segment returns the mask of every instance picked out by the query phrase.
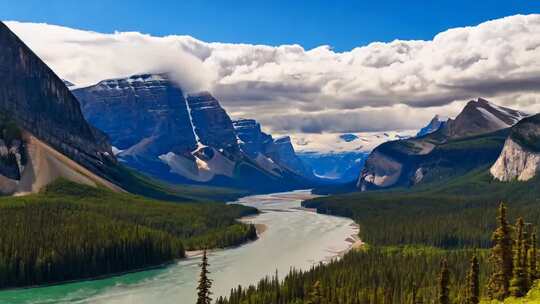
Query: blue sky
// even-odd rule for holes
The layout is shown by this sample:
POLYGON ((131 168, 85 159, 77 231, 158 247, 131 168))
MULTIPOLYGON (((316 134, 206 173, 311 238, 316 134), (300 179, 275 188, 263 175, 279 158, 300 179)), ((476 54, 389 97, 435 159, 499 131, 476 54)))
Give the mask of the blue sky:
POLYGON ((154 35, 185 34, 207 41, 277 45, 297 43, 308 49, 323 44, 331 45, 338 52, 374 41, 390 41, 396 39, 430 39, 437 33, 449 28, 477 24, 488 20, 516 14, 540 13, 540 0, 498 0, 408 1, 344 1, 340 0, 328 1, 182 1, 171 0, 153 1, 123 0, 106 1, 102 0, 84 1, 60 0, 0 0, 0 19, 49 23, 102 32, 125 31, 138 31, 154 35))

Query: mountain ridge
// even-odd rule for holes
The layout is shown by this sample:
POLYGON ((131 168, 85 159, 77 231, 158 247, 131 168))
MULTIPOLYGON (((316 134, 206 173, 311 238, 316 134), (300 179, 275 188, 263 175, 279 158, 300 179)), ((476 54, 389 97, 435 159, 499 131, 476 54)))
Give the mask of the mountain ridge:
POLYGON ((502 149, 510 126, 527 115, 518 111, 497 106, 483 99, 469 101, 460 114, 454 119, 450 119, 436 131, 420 137, 384 143, 376 148, 370 155, 357 183, 357 187, 362 191, 400 186, 410 187, 429 180, 445 178, 449 175, 462 174, 477 167, 494 164, 502 149))

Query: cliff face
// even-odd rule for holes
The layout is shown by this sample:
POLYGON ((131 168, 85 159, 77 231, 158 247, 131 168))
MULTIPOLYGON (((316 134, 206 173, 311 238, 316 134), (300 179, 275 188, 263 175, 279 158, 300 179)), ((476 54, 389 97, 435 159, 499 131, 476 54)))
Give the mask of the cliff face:
POLYGON ((518 181, 527 181, 535 177, 540 170, 540 115, 536 115, 525 119, 513 127, 511 132, 498 159, 489 171, 495 179, 505 182, 517 180, 518 181))
POLYGON ((74 95, 79 99, 85 116, 90 123, 104 131, 110 136, 113 146, 121 150, 131 149, 130 154, 138 156, 155 156, 172 151, 179 154, 194 150, 196 146, 195 137, 193 133, 188 111, 182 90, 171 83, 165 75, 136 75, 128 78, 107 80, 90 87, 73 90, 74 95))
POLYGON ((500 181, 507 182, 516 180, 519 181, 527 181, 535 177, 540 170, 540 153, 536 153, 525 149, 510 138, 506 142, 501 154, 493 166, 491 167, 490 172, 494 178, 500 181))
POLYGON ((94 171, 99 172, 105 160, 114 161, 111 148, 107 138, 104 134, 88 124, 82 114, 79 104, 76 99, 59 78, 17 37, 0 21, 0 111, 11 118, 17 125, 84 166, 94 171))
POLYGON ((233 148, 238 148, 235 132, 231 119, 215 98, 209 92, 202 92, 188 95, 187 102, 195 132, 199 140, 203 145, 210 146, 220 149, 233 148))
POLYGON ((239 140, 239 145, 242 150, 251 157, 254 158, 260 153, 265 154, 267 146, 273 143, 273 138, 269 135, 263 132, 262 132, 260 124, 256 120, 252 119, 240 119, 232 122, 235 130, 236 135, 239 140))

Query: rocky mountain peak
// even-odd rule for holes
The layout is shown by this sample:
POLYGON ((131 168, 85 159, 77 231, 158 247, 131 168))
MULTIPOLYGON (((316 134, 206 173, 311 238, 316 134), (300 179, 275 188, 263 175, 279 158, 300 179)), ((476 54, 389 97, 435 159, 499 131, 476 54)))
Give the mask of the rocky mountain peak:
POLYGON ((154 156, 173 151, 179 154, 195 149, 196 144, 184 96, 182 89, 170 81, 166 74, 142 74, 124 78, 104 80, 93 86, 72 90, 81 103, 84 114, 90 123, 104 131, 111 137, 113 145, 120 150, 129 150, 130 155, 147 156, 154 156))
POLYGON ((431 121, 416 134, 416 137, 419 137, 427 135, 437 131, 438 130, 447 123, 449 119, 446 117, 441 116, 437 114, 438 115, 435 115, 431 121))
POLYGON ((472 136, 492 132, 510 127, 517 123, 518 121, 527 116, 527 114, 511 109, 496 105, 482 98, 477 98, 479 99, 469 101, 460 114, 455 119, 448 123, 448 135, 453 138, 472 136))
POLYGON ((98 171, 106 158, 114 161, 111 147, 106 136, 85 121, 78 102, 61 79, 13 33, 9 29, 6 25, 0 22, 0 80, 0 111, 8 115, 22 128, 67 156, 88 168, 98 171))

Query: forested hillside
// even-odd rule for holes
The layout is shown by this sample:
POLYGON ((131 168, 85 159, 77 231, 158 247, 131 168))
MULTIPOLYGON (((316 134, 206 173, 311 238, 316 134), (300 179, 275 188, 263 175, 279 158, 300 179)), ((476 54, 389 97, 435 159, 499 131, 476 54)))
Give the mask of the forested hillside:
POLYGON ((527 227, 537 227, 540 223, 540 210, 537 195, 540 189, 539 178, 525 183, 498 183, 493 181, 484 169, 453 180, 445 185, 432 184, 417 190, 401 190, 358 193, 318 198, 304 202, 304 207, 317 208, 318 212, 351 217, 360 224, 360 238, 367 242, 362 250, 349 252, 342 260, 325 265, 320 265, 307 272, 293 271, 286 276, 282 284, 278 284, 275 278, 269 278, 254 286, 233 290, 228 299, 220 299, 218 303, 236 304, 245 303, 326 303, 342 303, 346 304, 367 303, 439 303, 441 260, 447 259, 449 274, 449 303, 476 303, 466 301, 470 296, 470 264, 473 256, 477 257, 479 265, 478 279, 480 297, 486 299, 488 295, 487 282, 494 272, 493 260, 488 258, 492 254, 492 233, 497 227, 497 208, 502 200, 508 203, 508 221, 513 224, 517 216, 523 216, 527 227))
POLYGON ((253 226, 238 223, 236 219, 242 216, 257 213, 255 209, 237 205, 227 205, 215 203, 171 203, 153 200, 130 194, 113 192, 60 180, 46 188, 42 193, 21 197, 5 197, 0 199, 0 288, 33 285, 79 279, 128 271, 144 267, 155 266, 183 257, 186 250, 232 246, 257 237, 253 226))

